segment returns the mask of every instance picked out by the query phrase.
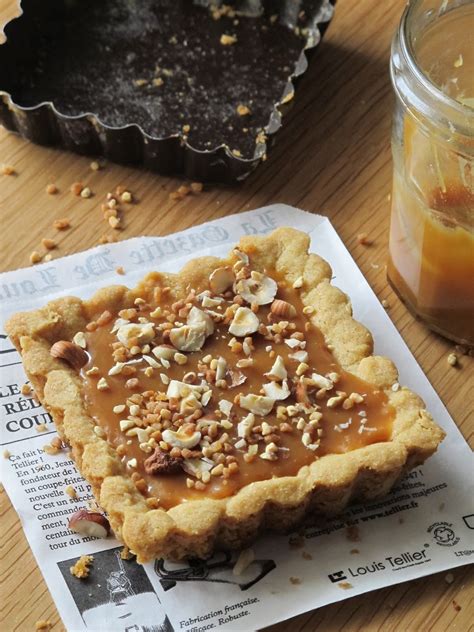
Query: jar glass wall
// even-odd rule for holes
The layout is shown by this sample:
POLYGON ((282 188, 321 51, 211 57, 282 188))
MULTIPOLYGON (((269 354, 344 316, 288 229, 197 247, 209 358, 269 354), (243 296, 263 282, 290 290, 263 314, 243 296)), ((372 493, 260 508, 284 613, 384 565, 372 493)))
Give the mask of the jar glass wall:
POLYGON ((392 46, 391 73, 396 96, 392 143, 394 167, 388 274, 389 281, 410 309, 436 331, 458 342, 474 344, 474 2, 470 0, 412 0, 406 9, 392 46))

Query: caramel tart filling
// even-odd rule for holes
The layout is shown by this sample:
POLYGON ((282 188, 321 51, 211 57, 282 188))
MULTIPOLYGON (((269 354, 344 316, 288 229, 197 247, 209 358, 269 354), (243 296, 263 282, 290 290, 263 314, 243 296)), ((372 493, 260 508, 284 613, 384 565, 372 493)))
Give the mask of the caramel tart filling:
POLYGON ((165 509, 193 499, 229 497, 250 483, 274 477, 296 475, 300 468, 327 454, 346 452, 391 438, 394 411, 383 392, 342 369, 326 344, 323 335, 310 320, 313 308, 304 306, 300 297, 301 279, 291 285, 273 270, 254 271, 246 254, 238 251, 235 265, 214 270, 206 287, 189 288, 186 298, 171 302, 169 288, 156 286, 153 301, 137 298, 134 307, 121 310, 116 314, 106 313, 80 336, 90 358, 81 371, 87 408, 96 425, 95 431, 114 447, 139 490, 165 509))

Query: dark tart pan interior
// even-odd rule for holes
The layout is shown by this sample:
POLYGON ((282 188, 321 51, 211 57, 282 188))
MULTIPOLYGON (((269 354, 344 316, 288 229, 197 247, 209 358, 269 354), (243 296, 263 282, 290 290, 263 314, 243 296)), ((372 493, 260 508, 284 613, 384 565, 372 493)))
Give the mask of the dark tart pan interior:
POLYGON ((281 126, 281 110, 294 93, 293 79, 304 72, 307 66, 306 53, 317 45, 332 13, 330 0, 297 1, 293 0, 271 1, 249 0, 233 3, 233 7, 185 0, 22 0, 23 14, 5 27, 7 42, 0 47, 0 122, 36 143, 60 146, 81 153, 105 156, 117 162, 141 164, 162 173, 180 173, 198 180, 231 181, 245 177, 265 156, 269 138, 281 126), (232 37, 227 45, 220 40, 223 35, 232 37))

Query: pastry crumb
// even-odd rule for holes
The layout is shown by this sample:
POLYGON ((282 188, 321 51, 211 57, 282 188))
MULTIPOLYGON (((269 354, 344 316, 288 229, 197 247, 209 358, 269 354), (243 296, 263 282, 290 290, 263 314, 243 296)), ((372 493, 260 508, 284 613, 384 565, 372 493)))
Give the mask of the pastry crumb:
POLYGON ((387 309, 388 308, 390 307, 389 301, 385 299, 382 299, 381 303, 383 307, 387 309))
POLYGON ((3 457, 4 459, 8 459, 11 455, 11 452, 7 449, 6 448, 3 452, 3 457))
POLYGON ((65 493, 71 498, 73 499, 77 498, 77 493, 75 489, 72 485, 68 485, 65 489, 65 493))
POLYGON ((52 627, 52 623, 48 620, 38 620, 35 624, 35 628, 36 632, 48 632, 50 631, 52 627))
POLYGON ((125 275, 125 268, 124 270, 123 266, 118 266, 115 270, 116 273, 120 275, 125 275))
POLYGON ((32 388, 30 384, 26 383, 22 385, 20 390, 22 395, 27 395, 31 394, 32 390, 32 388))
POLYGON ((454 367, 458 365, 458 358, 456 354, 452 352, 452 353, 449 354, 447 358, 447 361, 450 366, 454 367))
POLYGON ((339 582, 337 586, 344 590, 348 590, 353 588, 353 585, 349 582, 339 582))
POLYGON ((70 573, 74 576, 79 579, 83 579, 88 577, 90 569, 89 567, 92 563, 94 558, 90 555, 82 555, 70 569, 70 573))
POLYGON ((35 428, 38 433, 42 433, 46 432, 47 428, 46 424, 43 423, 36 426, 35 428))
POLYGON ((121 549, 120 554, 121 559, 125 560, 129 560, 133 558, 133 554, 127 546, 125 546, 121 549))
POLYGON ((302 582, 301 578, 293 576, 292 575, 289 579, 290 583, 294 585, 298 585, 302 584, 302 582))
POLYGON ((190 184, 190 188, 193 193, 199 193, 203 191, 203 184, 200 182, 193 182, 190 184))

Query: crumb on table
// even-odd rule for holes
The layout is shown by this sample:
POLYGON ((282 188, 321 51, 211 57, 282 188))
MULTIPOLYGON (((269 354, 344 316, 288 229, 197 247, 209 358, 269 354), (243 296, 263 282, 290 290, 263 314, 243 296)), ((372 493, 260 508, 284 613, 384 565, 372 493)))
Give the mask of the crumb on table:
POLYGON ((353 588, 353 586, 351 583, 347 582, 339 582, 338 585, 341 589, 346 590, 353 588))
POLYGON ((90 555, 82 555, 70 569, 70 573, 74 576, 79 579, 83 579, 88 577, 90 569, 89 567, 92 563, 94 558, 90 555))
POLYGON ((38 620, 35 624, 35 628, 36 632, 48 632, 50 631, 52 627, 52 623, 48 620, 38 620))
POLYGON ((302 582, 301 578, 293 576, 292 575, 289 579, 290 583, 294 585, 300 585, 302 582))

